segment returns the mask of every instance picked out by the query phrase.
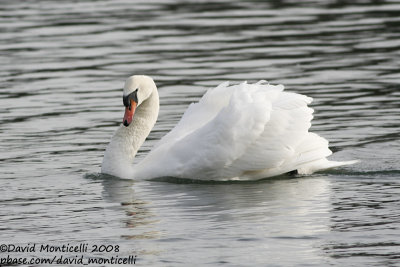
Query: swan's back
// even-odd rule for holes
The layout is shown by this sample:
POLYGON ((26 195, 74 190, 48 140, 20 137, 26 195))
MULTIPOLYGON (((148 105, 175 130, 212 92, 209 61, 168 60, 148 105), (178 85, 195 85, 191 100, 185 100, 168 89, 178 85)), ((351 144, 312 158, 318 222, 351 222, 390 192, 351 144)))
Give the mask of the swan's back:
POLYGON ((261 81, 255 84, 244 83, 239 85, 229 86, 229 83, 224 83, 213 89, 209 89, 198 103, 191 104, 176 127, 159 141, 157 145, 142 162, 135 166, 135 177, 151 178, 163 176, 170 176, 206 180, 255 180, 297 170, 301 173, 309 173, 317 170, 344 164, 330 161, 325 158, 332 153, 328 147, 328 142, 323 138, 313 133, 308 132, 311 124, 313 110, 307 106, 313 99, 300 94, 284 92, 282 85, 274 86, 261 81))

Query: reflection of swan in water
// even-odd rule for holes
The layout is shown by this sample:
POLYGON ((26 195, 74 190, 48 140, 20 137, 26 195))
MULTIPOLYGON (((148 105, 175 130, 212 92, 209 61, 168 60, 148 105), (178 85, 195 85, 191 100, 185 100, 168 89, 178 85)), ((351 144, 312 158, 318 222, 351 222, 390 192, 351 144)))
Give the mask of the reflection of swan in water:
MULTIPOLYGON (((307 178, 291 179, 285 177, 281 177, 256 182, 240 182, 218 183, 214 182, 200 183, 185 183, 185 180, 176 180, 167 178, 163 181, 179 181, 184 183, 156 182, 151 183, 151 190, 152 198, 156 197, 157 201, 171 203, 173 203, 173 207, 197 211, 201 213, 210 212, 215 212, 236 218, 246 218, 247 215, 252 212, 253 208, 262 207, 259 211, 262 218, 265 219, 274 214, 283 214, 284 210, 288 216, 292 214, 303 215, 311 214, 321 208, 329 210, 329 200, 330 184, 328 180, 323 177, 306 179, 307 178), (303 201, 315 200, 315 202, 303 202, 303 201), (291 210, 289 213, 288 206, 291 210), (222 213, 219 211, 227 211, 222 213)), ((218 217, 211 217, 217 219, 218 217)))
MULTIPOLYGON (((136 228, 143 225, 149 225, 155 223, 153 216, 146 206, 146 202, 137 199, 133 188, 134 182, 131 180, 125 180, 106 175, 101 175, 102 179, 103 190, 102 194, 104 199, 109 202, 118 204, 118 209, 121 208, 124 210, 127 217, 121 219, 124 221, 127 228, 136 228)), ((160 234, 156 231, 150 231, 147 230, 138 234, 133 234, 128 231, 127 233, 122 236, 125 239, 150 239, 157 238, 160 234)))
MULTIPOLYGON (((247 252, 254 257, 254 265, 266 266, 265 262, 282 262, 282 265, 293 265, 293 260, 297 259, 302 262, 311 258, 315 264, 324 265, 324 253, 319 250, 326 234, 329 232, 331 205, 331 186, 329 178, 314 175, 310 178, 290 179, 274 178, 258 182, 190 183, 185 179, 180 183, 156 182, 123 180, 100 174, 104 189, 102 195, 107 202, 118 203, 116 209, 125 211, 126 216, 115 219, 126 224, 122 229, 113 229, 117 234, 121 233, 122 239, 135 239, 126 243, 138 248, 138 255, 148 254, 147 259, 157 261, 161 259, 165 262, 174 262, 178 259, 188 262, 204 262, 204 255, 207 255, 207 262, 217 262, 226 256, 227 261, 233 263, 232 255, 242 255, 247 252), (130 212, 140 213, 138 217, 130 212), (288 253, 293 256, 287 258, 288 253)), ((234 264, 246 266, 245 262, 238 261, 234 264)), ((249 259, 240 256, 238 260, 249 259)))
POLYGON ((116 203, 121 203, 121 205, 128 205, 135 202, 134 195, 134 191, 133 186, 134 182, 131 180, 127 180, 119 179, 115 177, 109 177, 106 175, 101 175, 102 179, 103 190, 102 194, 104 199, 109 202, 116 203))
POLYGON ((325 158, 332 153, 328 147, 328 142, 323 138, 308 131, 311 125, 312 114, 313 110, 307 106, 313 100, 303 95, 284 92, 282 86, 266 85, 264 81, 254 84, 242 84, 228 87, 228 82, 208 91, 199 102, 190 106, 174 129, 161 139, 158 144, 143 160, 133 167, 132 162, 139 148, 143 143, 156 121, 159 109, 159 100, 157 88, 153 80, 146 76, 131 76, 125 83, 123 101, 126 107, 123 123, 114 135, 106 150, 102 165, 102 172, 125 178, 149 179, 166 176, 204 180, 255 180, 295 171, 303 174, 353 163, 329 161, 325 158))
MULTIPOLYGON (((311 178, 289 179, 278 179, 274 178, 258 182, 188 183, 181 184, 160 182, 141 182, 135 183, 135 187, 143 187, 139 190, 145 193, 142 198, 152 203, 150 209, 156 209, 161 222, 157 224, 158 231, 166 234, 161 239, 166 243, 166 247, 175 248, 162 257, 167 261, 179 257, 179 253, 185 252, 185 256, 195 262, 202 255, 213 255, 208 258, 208 262, 224 259, 225 254, 232 264, 232 255, 242 255, 248 253, 254 257, 254 265, 267 266, 266 262, 290 261, 296 259, 315 259, 315 263, 319 263, 318 258, 324 254, 318 249, 321 236, 329 233, 330 217, 330 205, 331 185, 329 179, 323 176, 315 176, 311 178), (287 258, 288 253, 293 256, 287 258)), ((235 262, 235 265, 246 266, 245 262, 235 262)))

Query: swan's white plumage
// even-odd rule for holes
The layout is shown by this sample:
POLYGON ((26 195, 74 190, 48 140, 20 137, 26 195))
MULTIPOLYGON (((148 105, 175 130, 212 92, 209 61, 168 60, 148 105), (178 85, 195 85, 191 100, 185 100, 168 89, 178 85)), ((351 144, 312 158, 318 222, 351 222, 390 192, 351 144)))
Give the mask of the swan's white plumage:
MULTIPOLYGON (((312 102, 312 98, 299 94, 285 92, 282 85, 273 86, 263 81, 253 84, 246 83, 230 86, 227 82, 207 91, 198 103, 191 104, 177 125, 164 137, 159 142, 147 156, 130 170, 129 174, 130 178, 143 178, 147 179, 165 176, 206 180, 254 180, 277 175, 296 170, 300 173, 308 174, 318 170, 354 163, 355 162, 333 162, 326 159, 332 152, 328 149, 328 142, 323 138, 308 131, 311 125, 313 109, 306 106, 312 102)), ((110 172, 105 168, 104 172, 115 174, 110 172)))

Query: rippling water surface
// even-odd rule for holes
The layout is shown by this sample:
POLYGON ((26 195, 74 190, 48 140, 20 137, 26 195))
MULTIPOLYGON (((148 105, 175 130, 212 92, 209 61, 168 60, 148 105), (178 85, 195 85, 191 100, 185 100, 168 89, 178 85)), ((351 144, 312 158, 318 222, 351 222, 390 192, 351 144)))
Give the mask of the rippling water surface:
POLYGON ((35 243, 64 244, 68 243, 117 244, 123 249, 119 256, 137 255, 137 264, 144 266, 319 266, 330 265, 357 266, 400 266, 400 166, 399 162, 400 80, 400 7, 399 1, 347 1, 343 0, 321 1, 174 1, 170 0, 140 1, 47 1, 32 0, 28 1, 3 1, 0 5, 0 104, 1 108, 0 127, 0 216, 1 242, 20 244, 35 243), (309 95, 315 99, 312 106, 316 110, 312 130, 329 139, 336 160, 361 159, 359 164, 306 177, 283 177, 250 183, 193 183, 181 181, 125 181, 99 174, 104 149, 122 119, 121 89, 126 78, 133 74, 147 74, 154 78, 159 88, 161 103, 160 119, 138 156, 143 157, 159 138, 172 128, 190 103, 198 100, 207 89, 227 80, 234 82, 265 80, 285 84, 287 90, 309 95))

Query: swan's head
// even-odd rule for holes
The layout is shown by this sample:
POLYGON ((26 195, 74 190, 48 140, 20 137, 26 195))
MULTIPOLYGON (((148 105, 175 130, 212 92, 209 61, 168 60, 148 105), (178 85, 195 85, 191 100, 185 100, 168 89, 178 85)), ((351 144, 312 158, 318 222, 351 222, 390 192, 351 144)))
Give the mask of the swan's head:
POLYGON ((123 125, 127 127, 132 121, 136 108, 148 98, 156 88, 156 86, 152 78, 148 76, 142 75, 135 75, 131 76, 126 80, 123 92, 123 101, 125 108, 125 114, 123 120, 123 125))

